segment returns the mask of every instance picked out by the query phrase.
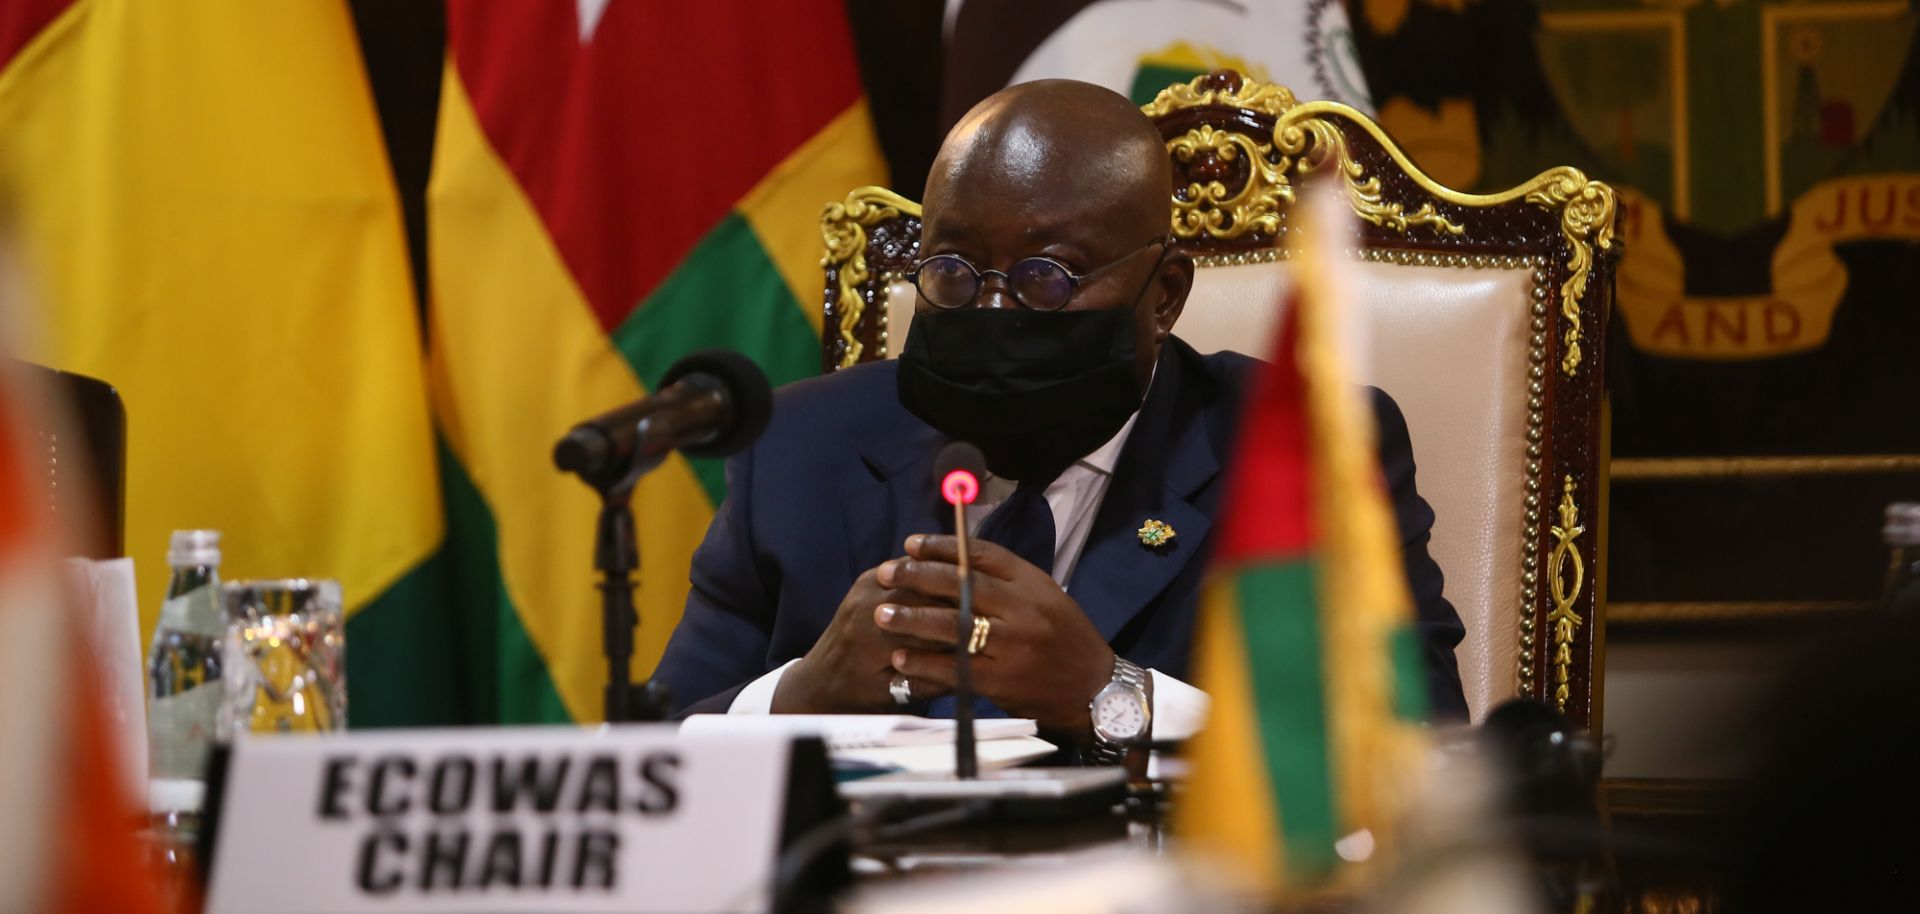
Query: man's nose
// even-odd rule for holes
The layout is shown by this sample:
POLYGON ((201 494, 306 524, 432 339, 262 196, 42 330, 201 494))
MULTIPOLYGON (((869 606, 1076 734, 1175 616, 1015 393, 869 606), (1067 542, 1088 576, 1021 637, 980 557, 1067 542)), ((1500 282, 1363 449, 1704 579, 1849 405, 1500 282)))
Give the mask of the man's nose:
POLYGON ((971 306, 977 308, 1010 308, 1019 307, 1019 303, 1012 294, 1006 274, 995 271, 990 273, 983 273, 981 277, 981 288, 971 306))

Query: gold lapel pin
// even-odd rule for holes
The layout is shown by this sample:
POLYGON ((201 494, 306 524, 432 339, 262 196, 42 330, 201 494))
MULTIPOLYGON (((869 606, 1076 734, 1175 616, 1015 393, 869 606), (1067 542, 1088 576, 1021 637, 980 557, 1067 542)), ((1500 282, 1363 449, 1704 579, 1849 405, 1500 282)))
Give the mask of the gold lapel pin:
POLYGON ((1171 542, 1176 534, 1173 528, 1165 522, 1155 519, 1147 519, 1137 532, 1140 543, 1150 548, 1158 548, 1171 542))

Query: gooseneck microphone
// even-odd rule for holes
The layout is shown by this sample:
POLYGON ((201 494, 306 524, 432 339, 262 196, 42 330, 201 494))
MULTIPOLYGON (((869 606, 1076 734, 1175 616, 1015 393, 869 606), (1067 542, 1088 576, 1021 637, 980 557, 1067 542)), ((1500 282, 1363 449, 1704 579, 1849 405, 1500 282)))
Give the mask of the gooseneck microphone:
POLYGON ((935 477, 943 498, 953 506, 955 531, 958 544, 959 592, 956 628, 955 741, 955 770, 958 778, 971 780, 977 776, 973 696, 971 680, 971 655, 968 650, 974 625, 969 533, 964 508, 976 500, 980 491, 980 479, 985 470, 984 455, 975 445, 957 440, 944 447, 935 458, 935 477))
POLYGON ((604 703, 607 722, 664 719, 672 704, 662 681, 635 688, 628 673, 639 616, 632 599, 639 562, 637 534, 630 503, 637 481, 677 449, 693 457, 723 457, 748 447, 766 427, 773 407, 770 383, 762 371, 745 356, 721 349, 689 354, 670 367, 651 396, 579 423, 554 445, 553 461, 560 470, 574 473, 596 491, 602 501, 596 528, 594 566, 600 575, 602 637, 608 672, 604 703))
POLYGON ((735 351, 710 350, 687 355, 668 369, 655 394, 579 423, 554 445, 553 460, 559 469, 590 479, 622 476, 651 469, 675 448, 695 457, 724 457, 747 447, 764 430, 772 410, 771 386, 758 365, 735 351))

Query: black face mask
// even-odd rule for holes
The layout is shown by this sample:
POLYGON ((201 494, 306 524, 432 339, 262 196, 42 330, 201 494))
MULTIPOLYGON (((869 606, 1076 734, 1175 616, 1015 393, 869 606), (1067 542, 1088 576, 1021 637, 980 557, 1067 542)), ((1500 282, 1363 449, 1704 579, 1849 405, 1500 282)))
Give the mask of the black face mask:
POLYGON ((1021 481, 1049 480, 1111 438, 1140 406, 1143 394, 1136 369, 1135 313, 1133 308, 1047 312, 1023 309, 963 309, 917 314, 900 357, 898 392, 902 406, 941 432, 979 446, 993 474, 1021 481))

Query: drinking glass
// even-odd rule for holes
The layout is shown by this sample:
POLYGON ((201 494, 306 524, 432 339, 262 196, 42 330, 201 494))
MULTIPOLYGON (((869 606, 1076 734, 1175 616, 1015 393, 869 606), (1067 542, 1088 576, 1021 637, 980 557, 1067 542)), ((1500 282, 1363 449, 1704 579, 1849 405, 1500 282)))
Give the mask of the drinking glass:
POLYGON ((319 579, 237 580, 224 584, 222 593, 227 623, 223 659, 225 688, 218 733, 228 739, 241 732, 270 733, 344 730, 347 722, 344 619, 340 586, 336 581, 319 579))

